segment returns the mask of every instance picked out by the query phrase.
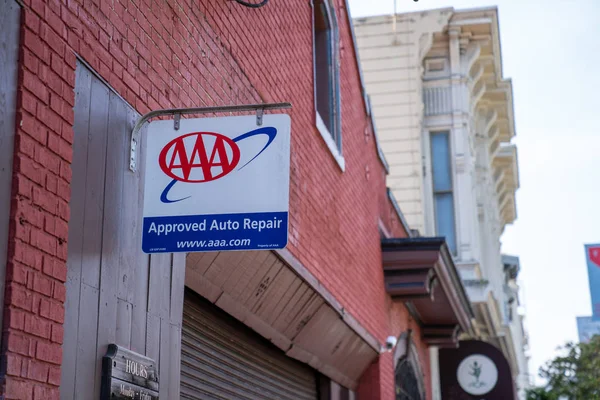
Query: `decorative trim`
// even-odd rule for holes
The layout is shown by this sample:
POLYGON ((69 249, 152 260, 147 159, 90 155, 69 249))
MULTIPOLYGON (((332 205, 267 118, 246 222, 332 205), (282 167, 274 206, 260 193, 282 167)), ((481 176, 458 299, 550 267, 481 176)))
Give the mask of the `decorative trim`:
POLYGON ((472 331, 471 320, 474 315, 468 298, 446 244, 444 238, 432 237, 434 238, 395 238, 382 240, 382 259, 386 292, 395 300, 404 301, 411 301, 414 310, 419 316, 425 340, 430 344, 443 346, 456 345, 458 338, 458 331, 461 327, 466 332, 472 331), (450 307, 451 313, 443 316, 449 321, 442 325, 438 325, 439 315, 433 311, 437 306, 442 304, 450 307))
POLYGON ((425 60, 425 69, 426 73, 431 74, 435 74, 447 72, 448 68, 448 62, 446 57, 433 57, 425 60))
POLYGON ((452 88, 449 86, 445 86, 441 87, 429 87, 423 89, 424 116, 428 117, 429 116, 449 114, 452 112, 452 88))

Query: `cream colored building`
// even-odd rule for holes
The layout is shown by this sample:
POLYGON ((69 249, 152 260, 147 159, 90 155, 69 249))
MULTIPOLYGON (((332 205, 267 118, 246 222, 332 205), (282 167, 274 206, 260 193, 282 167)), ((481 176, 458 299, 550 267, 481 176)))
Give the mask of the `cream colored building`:
MULTIPOLYGON (((516 219, 515 192, 519 186, 516 146, 510 143, 515 134, 512 83, 503 76, 497 8, 486 8, 456 11, 453 7, 421 12, 355 19, 354 23, 362 69, 380 141, 390 168, 388 184, 397 199, 410 226, 426 236, 436 235, 445 236, 455 255, 455 260, 475 311, 478 337, 497 345, 509 359, 521 399, 529 381, 526 352, 527 340, 522 321, 515 308, 518 303, 516 277, 503 263, 500 240, 504 227, 516 219)), ((432 358, 437 357, 433 348, 432 358)))

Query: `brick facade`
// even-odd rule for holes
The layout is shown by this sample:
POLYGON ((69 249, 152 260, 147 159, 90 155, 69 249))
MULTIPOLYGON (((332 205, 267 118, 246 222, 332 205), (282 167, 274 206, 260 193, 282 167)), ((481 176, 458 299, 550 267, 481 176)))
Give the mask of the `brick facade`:
MULTIPOLYGON (((385 190, 385 170, 378 156, 369 118, 366 113, 345 2, 334 1, 340 31, 343 152, 347 169, 342 172, 316 129, 313 94, 312 11, 309 2, 273 1, 259 10, 245 8, 231 1, 69 0, 25 0, 22 15, 20 65, 9 249, 7 268, 2 364, 5 377, 2 388, 7 399, 58 399, 62 350, 70 189, 74 114, 76 53, 142 115, 152 109, 285 101, 293 102, 290 204, 290 235, 288 248, 331 292, 356 319, 381 342, 409 328, 419 332, 404 306, 392 303, 384 290, 380 245, 379 220, 393 237, 407 236, 385 190)), ((386 353, 366 371, 358 391, 360 399, 394 399, 392 355, 386 353)), ((416 335, 427 387, 429 380, 428 354, 416 335)))

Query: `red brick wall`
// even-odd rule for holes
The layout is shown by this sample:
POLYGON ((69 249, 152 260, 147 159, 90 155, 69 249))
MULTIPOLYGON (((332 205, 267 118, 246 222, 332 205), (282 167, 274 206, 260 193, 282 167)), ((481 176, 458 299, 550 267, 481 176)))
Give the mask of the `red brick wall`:
MULTIPOLYGON (((395 236, 405 235, 385 193, 385 176, 366 117, 344 2, 337 2, 336 9, 340 30, 342 66, 341 71, 344 155, 347 169, 342 173, 314 125, 311 9, 308 1, 274 1, 256 11, 227 0, 185 0, 177 1, 143 0, 25 0, 22 22, 18 109, 13 188, 2 360, 6 373, 3 389, 7 398, 58 399, 64 311, 68 222, 73 132, 73 116, 76 52, 140 113, 160 108, 284 101, 293 102, 290 207, 290 250, 379 341, 403 328, 393 323, 383 284, 378 226, 379 218, 395 236)), ((384 399, 393 399, 391 360, 385 355, 373 368, 384 399)))
POLYGON ((56 13, 60 13, 60 3, 48 4, 38 2, 30 5, 35 11, 27 8, 22 14, 20 61, 14 167, 5 302, 2 367, 6 374, 2 387, 7 398, 58 399, 63 332, 67 247, 69 209, 71 147, 73 136, 74 73, 75 57, 61 38, 61 32, 67 33, 56 13))

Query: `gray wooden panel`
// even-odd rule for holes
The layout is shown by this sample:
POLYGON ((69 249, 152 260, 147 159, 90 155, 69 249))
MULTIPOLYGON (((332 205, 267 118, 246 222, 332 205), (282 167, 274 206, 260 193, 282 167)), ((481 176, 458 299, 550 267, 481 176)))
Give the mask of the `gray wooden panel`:
MULTIPOLYGON (((174 371, 179 371, 181 326, 185 272, 185 255, 155 255, 151 258, 141 251, 141 234, 144 170, 134 173, 128 170, 128 153, 129 135, 139 115, 83 65, 78 63, 76 84, 75 133, 68 270, 65 345, 62 369, 61 400, 79 399, 81 393, 88 393, 89 399, 98 399, 100 392, 101 360, 111 342, 156 359, 162 374, 160 379, 165 398, 179 390, 179 380, 174 371)), ((144 156, 142 151, 140 165, 143 165, 144 156)))
POLYGON ((160 363, 160 340, 161 324, 160 317, 147 313, 146 340, 146 347, 145 352, 146 356, 155 360, 160 363))
POLYGON ((171 297, 170 322, 178 325, 182 318, 184 297, 184 290, 179 289, 185 287, 186 256, 185 253, 173 253, 172 268, 171 291, 171 297))
POLYGON ((87 168, 83 226, 83 236, 81 278, 81 287, 79 327, 79 345, 76 367, 78 374, 76 380, 75 392, 80 393, 84 390, 92 391, 90 400, 99 399, 102 349, 97 346, 97 336, 102 327, 97 324, 100 313, 100 275, 102 254, 104 211, 104 198, 106 174, 106 150, 108 131, 108 121, 109 89, 99 81, 92 79, 89 115, 87 168), (90 362, 95 365, 91 367, 90 362))
POLYGON ((117 302, 116 312, 117 316, 116 321, 116 336, 114 341, 109 343, 115 343, 126 348, 131 348, 131 338, 132 320, 133 306, 129 303, 122 299, 118 299, 117 302))
POLYGON ((2 328, 6 261, 7 253, 11 190, 15 127, 17 87, 17 78, 20 12, 20 8, 14 0, 0 0, 0 67, 0 115, 0 332, 2 328))
POLYGON ((171 340, 170 342, 171 331, 168 318, 160 318, 160 343, 159 347, 160 351, 159 361, 160 384, 159 389, 160 398, 167 399, 170 385, 170 373, 169 369, 171 365, 170 360, 170 348, 171 340))
POLYGON ((60 391, 62 400, 73 399, 75 387, 75 371, 77 352, 78 330, 80 294, 81 284, 81 272, 85 202, 80 200, 85 198, 85 186, 87 170, 87 156, 88 146, 87 133, 89 126, 89 113, 92 75, 89 70, 82 68, 76 68, 76 75, 74 133, 71 190, 70 213, 68 245, 68 250, 66 292, 64 330, 64 342, 72 345, 63 345, 63 358, 61 372, 61 384, 60 391))
MULTIPOLYGON (((169 387, 166 399, 178 399, 180 391, 181 369, 181 341, 182 329, 181 325, 170 324, 170 340, 169 363, 168 371, 167 371, 169 383, 169 387)), ((183 310, 183 294, 182 299, 181 310, 183 310)))
MULTIPOLYGON (((80 308, 78 325, 77 356, 74 371, 76 375, 75 380, 75 389, 74 398, 78 398, 78 394, 85 393, 89 393, 95 386, 97 368, 101 368, 101 360, 97 356, 97 340, 98 312, 99 290, 82 282, 81 287, 80 308)), ((67 347, 69 347, 69 343, 66 341, 67 347)), ((95 398, 99 396, 99 389, 98 394, 95 398)))
MULTIPOLYGON (((134 283, 123 287, 130 292, 126 296, 133 300, 133 308, 131 334, 131 349, 142 354, 146 349, 146 336, 150 257, 140 251, 125 258, 123 257, 128 253, 123 252, 122 261, 126 260, 132 264, 121 270, 125 272, 132 271, 133 279, 127 283, 134 283), (135 264, 135 268, 130 267, 135 264)), ((129 241, 128 245, 139 249, 141 241, 142 204, 145 172, 144 168, 138 168, 135 174, 127 170, 125 177, 125 187, 130 188, 124 192, 122 207, 129 210, 137 216, 130 226, 124 228, 129 241)), ((127 132, 124 133, 128 136, 138 117, 137 113, 131 113, 127 132)), ((146 128, 143 128, 140 138, 140 148, 144 148, 146 128)), ((142 152, 137 154, 140 160, 140 165, 144 165, 146 155, 142 152)), ((129 158, 129 145, 122 149, 129 158)))
MULTIPOLYGON (((117 338, 117 330, 121 334, 125 331, 129 334, 129 321, 124 327, 121 323, 127 315, 122 308, 117 308, 118 271, 120 243, 119 232, 122 218, 120 202, 123 185, 123 171, 126 167, 125 155, 119 151, 111 151, 107 156, 105 179, 104 204, 102 240, 100 272, 100 286, 98 340, 97 356, 100 360, 105 353, 109 344, 114 343, 125 346, 129 346, 129 336, 124 343, 122 337, 117 338)), ((108 122, 106 128, 107 142, 111 149, 118 149, 127 145, 127 138, 119 132, 118 127, 123 125, 126 118, 126 105, 110 91, 108 101, 108 122)), ((96 384, 99 385, 102 370, 97 369, 96 384)), ((95 397, 101 392, 98 385, 94 391, 95 397)))
POLYGON ((105 185, 107 132, 109 97, 109 89, 97 79, 93 79, 91 89, 91 102, 89 110, 90 115, 88 135, 89 149, 87 159, 86 192, 85 197, 85 209, 83 235, 82 282, 99 290, 100 272, 100 263, 103 232, 104 194, 105 185))
MULTIPOLYGON (((144 171, 142 166, 136 173, 123 169, 124 188, 120 204, 126 217, 121 226, 121 245, 119 271, 118 297, 129 302, 133 303, 137 288, 139 269, 147 258, 141 251, 141 229, 143 197, 143 183, 144 171)), ((120 149, 122 155, 129 161, 129 136, 138 115, 130 113, 128 117, 128 122, 122 124, 119 134, 125 136, 127 144, 120 149)), ((143 142, 140 142, 140 149, 144 147, 143 142)), ((142 275, 145 280, 145 272, 141 271, 142 275)), ((141 159, 139 165, 145 165, 141 159)))
POLYGON ((171 261, 171 255, 166 253, 161 254, 152 254, 150 257, 150 271, 148 297, 148 313, 161 317, 168 317, 168 313, 164 313, 164 309, 162 304, 167 296, 167 302, 170 291, 170 276, 165 281, 165 270, 169 272, 171 261))

